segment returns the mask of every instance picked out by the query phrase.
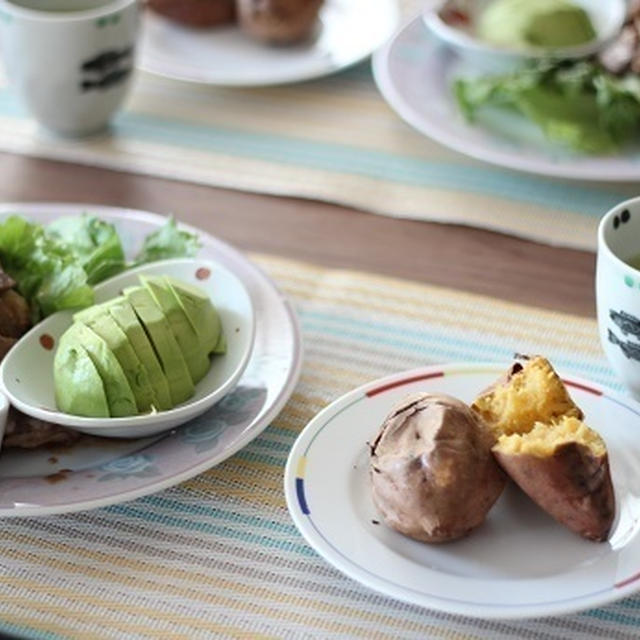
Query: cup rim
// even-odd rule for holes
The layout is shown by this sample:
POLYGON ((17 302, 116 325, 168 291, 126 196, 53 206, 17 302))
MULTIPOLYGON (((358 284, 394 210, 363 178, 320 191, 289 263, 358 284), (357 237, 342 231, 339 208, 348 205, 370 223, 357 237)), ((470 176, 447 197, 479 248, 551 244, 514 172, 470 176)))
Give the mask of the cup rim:
POLYGON ((610 218, 615 215, 624 208, 628 208, 633 205, 640 204, 640 196, 636 196, 628 199, 617 204, 606 212, 601 219, 598 226, 598 234, 597 238, 598 242, 597 250, 599 254, 603 253, 617 265, 630 271, 636 274, 640 274, 640 270, 630 265, 615 254, 607 242, 605 236, 605 227, 610 218))
POLYGON ((90 9, 80 9, 76 11, 66 11, 62 12, 48 11, 42 11, 25 7, 15 4, 9 0, 0 0, 0 10, 12 16, 30 19, 34 21, 49 22, 63 22, 67 23, 71 22, 94 19, 109 15, 117 11, 122 10, 133 4, 137 4, 139 0, 106 0, 104 4, 98 7, 90 9))

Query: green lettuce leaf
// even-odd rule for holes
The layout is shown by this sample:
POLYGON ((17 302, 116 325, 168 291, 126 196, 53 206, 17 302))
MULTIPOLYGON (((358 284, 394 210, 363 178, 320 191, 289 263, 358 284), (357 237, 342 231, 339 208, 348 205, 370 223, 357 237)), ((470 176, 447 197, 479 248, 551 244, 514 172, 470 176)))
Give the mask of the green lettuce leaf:
POLYGON ((191 257, 196 255, 200 247, 199 241, 196 235, 179 229, 174 218, 170 217, 164 225, 155 232, 151 233, 145 240, 141 249, 134 259, 133 265, 136 265, 166 259, 184 257, 191 257))
POLYGON ((73 256, 66 247, 47 235, 43 227, 29 222, 17 216, 10 216, 0 226, 0 261, 5 271, 16 281, 18 290, 27 300, 30 305, 33 321, 59 310, 92 304, 94 299, 93 291, 87 280, 86 272, 75 261, 73 256))
POLYGON ((46 229, 46 234, 72 255, 78 265, 85 270, 88 284, 95 284, 126 269, 124 253, 120 239, 114 226, 95 217, 85 214, 77 217, 63 217, 50 224, 46 229))
POLYGON ((37 290, 35 297, 36 307, 40 316, 45 317, 59 310, 81 308, 92 305, 94 301, 94 295, 93 288, 88 284, 86 272, 78 264, 58 262, 53 262, 51 271, 43 277, 37 290))
POLYGON ((167 258, 194 256, 200 246, 196 235, 178 230, 175 220, 169 219, 165 225, 146 238, 142 249, 131 265, 126 262, 121 241, 114 226, 91 215, 60 218, 46 227, 32 223, 16 215, 10 216, 0 224, 0 262, 5 271, 16 281, 18 290, 27 300, 31 309, 33 322, 62 309, 82 308, 94 303, 94 294, 92 286, 134 265, 167 258))
POLYGON ((509 74, 457 80, 454 84, 454 93, 462 112, 468 120, 473 121, 482 107, 488 106, 515 109, 539 126, 548 139, 584 153, 611 153, 636 136, 640 127, 640 83, 639 79, 620 79, 613 76, 591 61, 553 63, 546 62, 509 74))

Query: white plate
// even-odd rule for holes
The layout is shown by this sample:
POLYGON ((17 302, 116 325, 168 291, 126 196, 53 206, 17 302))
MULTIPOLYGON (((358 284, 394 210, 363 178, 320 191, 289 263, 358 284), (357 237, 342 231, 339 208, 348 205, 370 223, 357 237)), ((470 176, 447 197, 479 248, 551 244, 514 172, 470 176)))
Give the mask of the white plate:
POLYGON ((640 142, 615 155, 603 156, 577 155, 548 142, 538 128, 518 114, 498 109, 486 109, 474 125, 467 123, 461 114, 451 90, 451 84, 454 78, 478 73, 451 50, 440 44, 427 31, 422 19, 418 17, 400 29, 392 39, 373 55, 373 70, 376 83, 384 98, 400 117, 420 132, 443 145, 474 158, 501 166, 547 176, 606 181, 636 181, 640 179, 640 142))
POLYGON ((7 354, 0 365, 0 388, 8 397, 12 405, 31 416, 100 437, 129 438, 148 437, 180 425, 202 414, 232 390, 242 375, 248 363, 255 335, 255 319, 249 295, 241 281, 218 263, 200 258, 187 258, 159 261, 126 271, 95 286, 95 302, 100 303, 117 297, 125 287, 140 285, 139 275, 168 275, 201 288, 211 298, 218 312, 227 344, 226 353, 212 356, 209 371, 196 386, 193 397, 170 410, 116 418, 96 418, 72 415, 58 411, 55 398, 53 371, 55 352, 54 346, 73 321, 74 311, 61 311, 50 316, 30 330, 7 354))
POLYGON ((234 26, 202 30, 195 30, 180 26, 148 11, 144 14, 138 64, 143 70, 169 78, 221 86, 259 86, 290 83, 328 75, 361 61, 387 40, 397 27, 399 12, 396 0, 327 0, 320 13, 320 22, 315 37, 307 43, 288 47, 273 47, 262 44, 251 39, 234 26))
POLYGON ((487 618, 516 618, 562 614, 602 604, 625 597, 640 587, 640 405, 590 382, 571 377, 565 379, 577 404, 585 411, 587 422, 600 432, 607 444, 616 498, 617 515, 608 543, 587 542, 554 521, 511 484, 490 512, 485 523, 465 539, 441 545, 430 545, 412 540, 383 525, 370 497, 368 473, 368 445, 394 404, 410 392, 425 391, 448 393, 468 403, 508 367, 483 364, 451 364, 396 374, 360 387, 334 402, 311 421, 298 438, 290 454, 285 473, 285 493, 292 518, 308 542, 324 558, 348 576, 380 592, 400 600, 451 613, 487 618))
MULTIPOLYGON (((218 261, 238 277, 249 292, 257 318, 254 346, 248 365, 235 390, 209 411, 181 427, 156 437, 126 441, 98 439, 89 437, 69 448, 49 448, 32 451, 5 449, 0 453, 0 516, 26 516, 76 511, 122 502, 172 486, 190 478, 225 460, 261 433, 282 408, 292 392, 299 376, 302 358, 300 333, 296 317, 289 303, 266 275, 236 250, 202 231, 181 224, 184 229, 197 233, 203 245, 198 257, 218 261)), ((166 221, 163 217, 146 212, 93 205, 12 203, 0 205, 0 217, 14 212, 45 224, 63 215, 76 215, 87 212, 114 223, 119 230, 128 256, 135 252, 144 237, 166 221)))

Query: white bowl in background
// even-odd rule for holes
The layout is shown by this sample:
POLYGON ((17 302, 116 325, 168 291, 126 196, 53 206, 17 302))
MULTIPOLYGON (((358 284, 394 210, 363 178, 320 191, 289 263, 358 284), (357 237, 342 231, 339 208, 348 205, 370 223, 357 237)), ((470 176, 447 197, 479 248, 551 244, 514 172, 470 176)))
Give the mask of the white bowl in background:
POLYGON ((536 47, 502 47, 483 40, 474 32, 478 17, 495 0, 476 0, 471 2, 460 0, 434 0, 423 14, 423 20, 428 29, 441 41, 454 50, 459 55, 471 60, 475 65, 494 69, 501 68, 511 68, 527 60, 547 58, 578 59, 594 54, 615 38, 625 22, 627 7, 625 0, 573 0, 573 3, 582 8, 588 13, 597 36, 592 40, 584 44, 558 48, 536 47), (446 5, 461 6, 469 18, 467 25, 459 26, 448 24, 441 15, 446 5))

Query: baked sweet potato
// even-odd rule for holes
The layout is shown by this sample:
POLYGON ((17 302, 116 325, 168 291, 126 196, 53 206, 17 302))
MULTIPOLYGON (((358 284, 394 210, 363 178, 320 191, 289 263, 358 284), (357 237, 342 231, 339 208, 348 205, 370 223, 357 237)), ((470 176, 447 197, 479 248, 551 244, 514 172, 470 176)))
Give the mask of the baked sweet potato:
POLYGON ((482 523, 491 507, 500 495, 507 481, 490 452, 495 440, 486 426, 464 403, 450 396, 422 393, 408 397, 397 406, 386 419, 370 449, 370 472, 373 500, 387 525, 406 535, 425 542, 444 542, 463 537, 482 523))
POLYGON ((565 416, 573 416, 579 419, 583 419, 583 414, 579 407, 574 403, 562 381, 547 359, 540 356, 529 357, 521 355, 511 368, 491 386, 477 397, 470 407, 489 425, 497 440, 502 434, 523 433, 530 431, 537 422, 547 423, 565 416))
POLYGON ((236 0, 237 10, 240 26, 245 32, 254 38, 274 45, 285 45, 299 42, 310 37, 318 18, 318 14, 324 0, 236 0))
POLYGON ((596 541, 606 541, 615 516, 615 501, 606 445, 600 436, 577 418, 566 416, 554 423, 538 423, 526 434, 502 435, 493 449, 494 455, 504 470, 538 505, 566 527, 585 538, 596 541))
POLYGON ((235 18, 235 0, 145 0, 148 8, 172 21, 194 28, 207 28, 232 23, 235 18))

